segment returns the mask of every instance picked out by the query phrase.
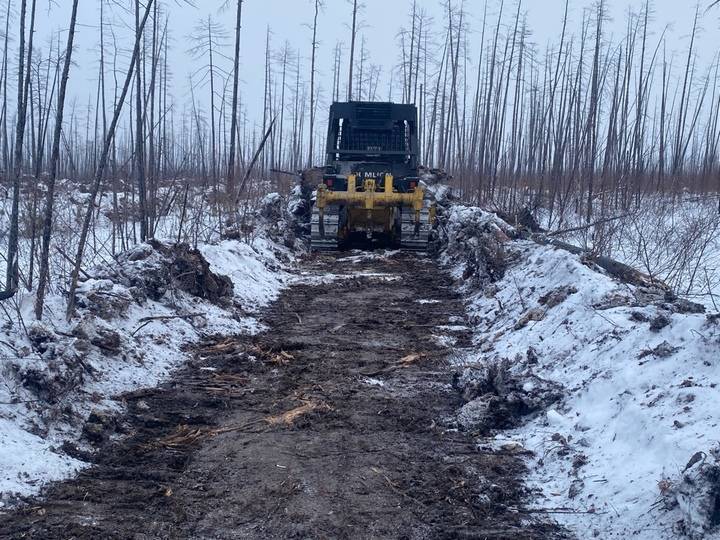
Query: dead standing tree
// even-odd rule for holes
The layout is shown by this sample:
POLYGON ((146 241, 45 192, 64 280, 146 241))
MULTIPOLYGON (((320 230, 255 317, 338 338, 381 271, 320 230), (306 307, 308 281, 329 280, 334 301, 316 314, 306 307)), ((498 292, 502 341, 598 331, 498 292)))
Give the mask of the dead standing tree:
POLYGON ((122 91, 116 103, 114 114, 106 135, 103 148, 90 192, 78 243, 77 251, 71 275, 71 281, 68 296, 66 315, 68 321, 74 313, 75 303, 75 296, 82 264, 83 256, 91 221, 94 213, 95 202, 101 186, 111 147, 113 143, 115 133, 132 80, 135 67, 139 60, 142 34, 153 5, 154 0, 148 0, 144 15, 137 29, 134 48, 122 91))
POLYGON ((209 85, 210 138, 210 165, 211 177, 214 186, 218 178, 218 168, 217 164, 219 152, 217 146, 216 95, 215 81, 218 75, 227 76, 226 72, 218 67, 216 59, 218 55, 223 56, 221 51, 226 45, 227 34, 221 26, 215 22, 209 16, 196 25, 193 33, 190 37, 194 44, 188 51, 195 59, 207 56, 208 62, 194 74, 202 75, 197 86, 209 85))
MULTIPOLYGON (((718 206, 717 208, 719 216, 720 214, 720 168, 717 173, 717 179, 718 201, 718 206)), ((706 12, 710 10, 710 9, 719 5, 720 5, 720 0, 716 0, 711 3, 706 10, 706 12)))
POLYGON ((26 0, 21 1, 18 79, 18 101, 14 158, 13 163, 13 190, 9 237, 8 242, 6 284, 5 291, 0 292, 0 301, 13 296, 17 290, 19 278, 18 257, 19 217, 20 189, 22 179, 23 149, 27 112, 27 105, 29 89, 30 69, 32 61, 32 48, 34 28, 36 0, 32 1, 27 58, 27 76, 25 72, 25 23, 27 7, 26 0))
POLYGON ((53 142, 50 166, 50 173, 47 184, 47 191, 44 216, 43 231, 38 287, 35 305, 35 316, 39 321, 42 317, 45 293, 49 272, 49 255, 52 229, 55 184, 57 176, 66 92, 70 69, 77 16, 78 0, 74 0, 73 5, 63 68, 59 90, 53 138, 53 142))
POLYGON ((350 47, 349 70, 347 93, 347 101, 352 101, 353 97, 352 89, 353 87, 353 76, 354 60, 355 46, 357 34, 357 22, 358 10, 364 6, 358 3, 358 0, 352 0, 353 7, 352 12, 351 41, 350 47))
POLYGON ((604 0, 600 0, 597 6, 597 13, 595 43, 592 68, 592 74, 590 102, 585 134, 585 173, 588 179, 586 218, 587 223, 591 223, 593 212, 594 182, 595 171, 596 151, 597 130, 600 93, 600 51, 602 35, 602 27, 604 15, 604 0))
MULTIPOLYGON (((142 64, 139 59, 136 63, 136 76, 135 133, 135 170, 139 201, 140 235, 140 239, 143 243, 148 239, 149 231, 149 221, 147 199, 145 160, 143 105, 143 96, 144 98, 142 64)), ((136 39, 141 40, 144 28, 140 28, 140 0, 135 0, 135 23, 136 39)))
POLYGON ((310 85, 310 113, 309 136, 309 143, 307 165, 308 168, 312 167, 314 155, 314 138, 316 106, 315 86, 316 64, 316 54, 318 46, 317 37, 317 28, 319 11, 322 5, 321 0, 314 0, 314 15, 312 31, 312 45, 311 62, 310 85))
POLYGON ((7 102, 8 80, 8 51, 9 29, 11 14, 10 10, 11 6, 10 2, 7 2, 7 8, 5 14, 6 20, 4 30, 4 39, 2 73, 2 90, 3 98, 2 109, 0 112, 0 122, 2 125, 2 130, 1 132, 3 141, 2 146, 3 167, 6 172, 10 169, 9 154, 8 130, 7 119, 7 102))
POLYGON ((239 81, 239 67, 240 45, 242 14, 242 8, 243 0, 237 0, 234 58, 233 76, 232 103, 230 137, 230 145, 228 159, 228 164, 226 188, 226 192, 228 199, 228 203, 233 200, 233 195, 236 189, 235 184, 235 165, 236 143, 238 124, 238 103, 239 81))

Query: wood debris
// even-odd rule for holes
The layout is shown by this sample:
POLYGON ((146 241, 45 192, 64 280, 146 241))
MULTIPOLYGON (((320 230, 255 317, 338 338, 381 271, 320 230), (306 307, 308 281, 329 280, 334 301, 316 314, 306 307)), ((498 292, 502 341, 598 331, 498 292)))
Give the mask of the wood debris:
POLYGON ((270 362, 275 364, 284 365, 289 364, 291 360, 294 360, 294 356, 287 352, 283 350, 279 351, 281 352, 275 354, 270 358, 270 362))
POLYGON ((251 348, 251 353, 260 358, 273 364, 286 365, 296 358, 293 355, 284 350, 277 351, 272 349, 267 350, 258 345, 256 345, 251 348))
POLYGON ((400 359, 397 363, 402 367, 408 367, 418 361, 427 356, 425 353, 413 353, 408 355, 407 355, 400 359))
POLYGON ((304 402, 302 405, 287 411, 279 415, 270 416, 265 418, 265 420, 268 424, 273 426, 284 425, 289 426, 294 424, 297 419, 310 413, 317 411, 331 411, 332 409, 327 403, 320 401, 313 401, 309 400, 304 402))
POLYGON ((162 438, 147 445, 150 448, 156 448, 160 447, 171 448, 175 448, 192 444, 202 437, 206 436, 206 432, 199 428, 195 428, 185 425, 180 425, 174 433, 162 438))

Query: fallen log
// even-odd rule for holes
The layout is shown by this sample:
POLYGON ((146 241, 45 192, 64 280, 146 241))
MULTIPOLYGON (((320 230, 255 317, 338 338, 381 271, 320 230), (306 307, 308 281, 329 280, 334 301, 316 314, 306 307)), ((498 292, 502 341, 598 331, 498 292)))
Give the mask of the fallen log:
POLYGON ((547 245, 559 248, 584 258, 595 264, 604 270, 611 276, 625 283, 636 286, 654 288, 659 289, 667 293, 672 292, 671 287, 662 281, 654 277, 639 271, 632 267, 609 257, 597 255, 586 249, 552 238, 545 234, 533 234, 529 237, 537 243, 541 245, 547 245))

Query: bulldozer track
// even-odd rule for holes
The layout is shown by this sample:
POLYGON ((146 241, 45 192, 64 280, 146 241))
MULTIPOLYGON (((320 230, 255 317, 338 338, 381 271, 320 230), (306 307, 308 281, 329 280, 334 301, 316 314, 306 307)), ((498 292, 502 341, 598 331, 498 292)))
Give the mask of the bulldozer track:
MULTIPOLYGON (((321 226, 320 214, 317 208, 313 208, 311 220, 311 250, 321 252, 331 252, 339 249, 338 233, 339 229, 339 212, 337 207, 326 208, 321 226)), ((412 251, 427 251, 432 226, 430 222, 430 212, 429 208, 422 208, 420 216, 420 224, 416 224, 414 212, 407 209, 402 213, 400 225, 400 248, 412 251)))
POLYGON ((338 207, 329 208, 325 210, 322 222, 317 207, 313 207, 311 219, 311 248, 315 251, 334 251, 338 249, 339 215, 338 207))
POLYGON ((429 221, 430 217, 430 213, 428 207, 421 210, 419 225, 415 220, 415 216, 414 212, 408 211, 403 212, 401 223, 401 248, 410 250, 423 251, 427 249, 432 226, 429 221))

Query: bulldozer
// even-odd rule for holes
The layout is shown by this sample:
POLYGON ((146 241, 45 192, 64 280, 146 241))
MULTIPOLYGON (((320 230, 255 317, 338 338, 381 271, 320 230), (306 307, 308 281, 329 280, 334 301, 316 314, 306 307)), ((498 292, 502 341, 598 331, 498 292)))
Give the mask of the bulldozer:
POLYGON ((417 109, 414 105, 383 102, 351 102, 334 102, 330 108, 327 141, 327 158, 321 182, 317 187, 311 220, 311 247, 313 251, 332 251, 348 247, 387 247, 426 251, 435 218, 435 209, 427 200, 425 189, 418 176, 418 132, 417 109))

